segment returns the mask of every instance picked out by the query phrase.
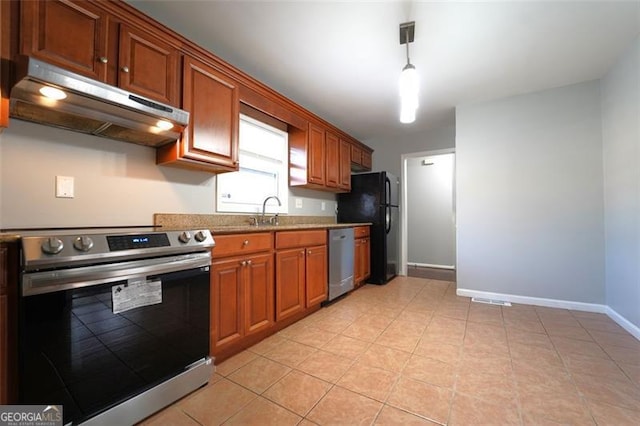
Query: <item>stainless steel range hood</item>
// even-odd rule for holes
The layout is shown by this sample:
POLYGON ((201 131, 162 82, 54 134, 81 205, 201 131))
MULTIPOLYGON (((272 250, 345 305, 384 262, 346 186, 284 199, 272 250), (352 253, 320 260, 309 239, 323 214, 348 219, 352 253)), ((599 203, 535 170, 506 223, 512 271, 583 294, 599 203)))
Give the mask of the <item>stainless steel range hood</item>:
POLYGON ((17 63, 17 83, 13 86, 10 96, 10 113, 11 117, 123 141, 150 146, 160 146, 177 140, 189 121, 189 113, 171 106, 161 104, 149 99, 68 71, 30 57, 21 57, 17 63), (44 86, 61 90, 66 97, 57 100, 44 96, 41 90, 44 86))

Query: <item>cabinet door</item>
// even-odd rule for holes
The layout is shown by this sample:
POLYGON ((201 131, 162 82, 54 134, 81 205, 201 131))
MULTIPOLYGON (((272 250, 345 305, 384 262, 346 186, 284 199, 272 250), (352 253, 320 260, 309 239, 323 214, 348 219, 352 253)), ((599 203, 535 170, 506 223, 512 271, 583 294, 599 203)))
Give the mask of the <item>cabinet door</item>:
POLYGON ((246 260, 245 274, 244 315, 245 319, 244 324, 244 334, 249 335, 271 327, 274 321, 274 289, 273 258, 273 254, 265 254, 251 257, 246 260))
POLYGON ((371 274, 371 243, 369 237, 363 239, 362 257, 363 257, 362 261, 363 265, 363 281, 369 278, 371 274))
POLYGON ((358 285, 363 281, 364 277, 364 269, 363 256, 364 244, 363 246, 364 239, 354 239, 355 246, 354 255, 354 280, 356 285, 358 285))
POLYGON ((190 122, 183 136, 182 145, 183 157, 226 167, 230 170, 237 170, 238 164, 239 96, 238 86, 230 79, 208 65, 189 57, 185 57, 183 71, 183 108, 190 112, 190 122))
POLYGON ((351 162, 356 168, 360 168, 362 165, 362 149, 354 144, 352 144, 351 147, 351 162))
POLYGON ((362 150, 362 156, 361 154, 362 164, 362 168, 366 171, 371 171, 372 167, 372 153, 368 151, 362 150))
POLYGON ((178 50, 170 45, 144 32, 125 25, 121 25, 119 43, 119 73, 118 86, 122 88, 171 105, 178 106, 179 56, 178 50))
POLYGON ((351 144, 347 141, 340 139, 339 156, 339 175, 338 188, 347 191, 351 191, 351 144))
POLYGON ((108 59, 106 55, 106 14, 93 4, 85 1, 54 0, 21 1, 21 54, 31 56, 97 80, 104 81, 106 77, 106 63, 108 59))
POLYGON ((328 293, 327 260, 327 246, 319 246, 311 247, 306 250, 306 307, 308 308, 318 304, 326 300, 328 293))
POLYGON ((299 248, 276 252, 276 321, 284 319, 304 310, 305 308, 305 261, 306 253, 304 249, 299 248))
POLYGON ((328 187, 334 188, 338 187, 339 181, 339 176, 341 167, 340 158, 340 142, 337 136, 330 132, 326 132, 326 139, 325 143, 326 151, 325 184, 328 187))
POLYGON ((211 353, 215 353, 219 349, 234 343, 243 337, 242 326, 242 300, 243 296, 242 285, 242 276, 244 269, 240 260, 234 259, 213 262, 211 270, 211 306, 210 310, 211 324, 211 353))
POLYGON ((8 353, 9 333, 8 326, 9 322, 8 313, 8 297, 4 294, 0 294, 0 404, 4 405, 9 403, 9 388, 7 377, 9 370, 8 353))
POLYGON ((308 181, 314 184, 325 185, 325 133, 324 129, 311 123, 309 124, 308 143, 308 181))

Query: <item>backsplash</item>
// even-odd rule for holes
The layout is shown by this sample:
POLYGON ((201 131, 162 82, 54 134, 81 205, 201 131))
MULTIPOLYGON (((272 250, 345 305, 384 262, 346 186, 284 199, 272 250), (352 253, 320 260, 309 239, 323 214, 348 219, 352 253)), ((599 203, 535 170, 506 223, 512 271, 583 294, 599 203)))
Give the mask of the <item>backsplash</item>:
MULTIPOLYGON (((155 165, 155 149, 82 134, 12 119, 9 127, 0 134, 0 228, 151 225, 156 212, 205 215, 215 214, 215 176, 208 173, 155 165), (74 176, 75 190, 74 198, 55 198, 55 176, 74 176)), ((330 193, 294 188, 289 191, 290 215, 335 217, 336 196, 330 193), (296 208, 295 199, 301 199, 302 208, 296 208)))

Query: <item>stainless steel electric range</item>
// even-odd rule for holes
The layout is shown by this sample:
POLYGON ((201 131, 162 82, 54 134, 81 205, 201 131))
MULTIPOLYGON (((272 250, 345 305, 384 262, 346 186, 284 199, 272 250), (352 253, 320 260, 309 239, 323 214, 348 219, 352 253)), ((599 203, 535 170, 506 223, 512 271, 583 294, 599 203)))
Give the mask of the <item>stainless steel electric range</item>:
POLYGON ((208 230, 171 231, 126 228, 120 229, 34 231, 23 233, 19 312, 19 403, 25 404, 63 405, 64 423, 118 425, 133 424, 208 382, 214 368, 209 353, 209 288, 211 253, 214 241, 208 230))

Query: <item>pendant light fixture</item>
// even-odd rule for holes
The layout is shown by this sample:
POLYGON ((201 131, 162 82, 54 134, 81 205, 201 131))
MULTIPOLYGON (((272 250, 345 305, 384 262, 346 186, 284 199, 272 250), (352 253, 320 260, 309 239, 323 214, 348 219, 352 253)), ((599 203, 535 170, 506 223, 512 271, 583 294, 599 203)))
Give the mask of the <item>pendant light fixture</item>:
POLYGON ((419 87, 419 81, 417 71, 414 65, 410 63, 409 52, 409 43, 414 42, 415 21, 400 24, 400 45, 406 44, 406 51, 407 63, 404 67, 401 73, 399 82, 400 106, 400 119, 401 123, 411 123, 415 121, 416 111, 419 105, 418 97, 419 87))

